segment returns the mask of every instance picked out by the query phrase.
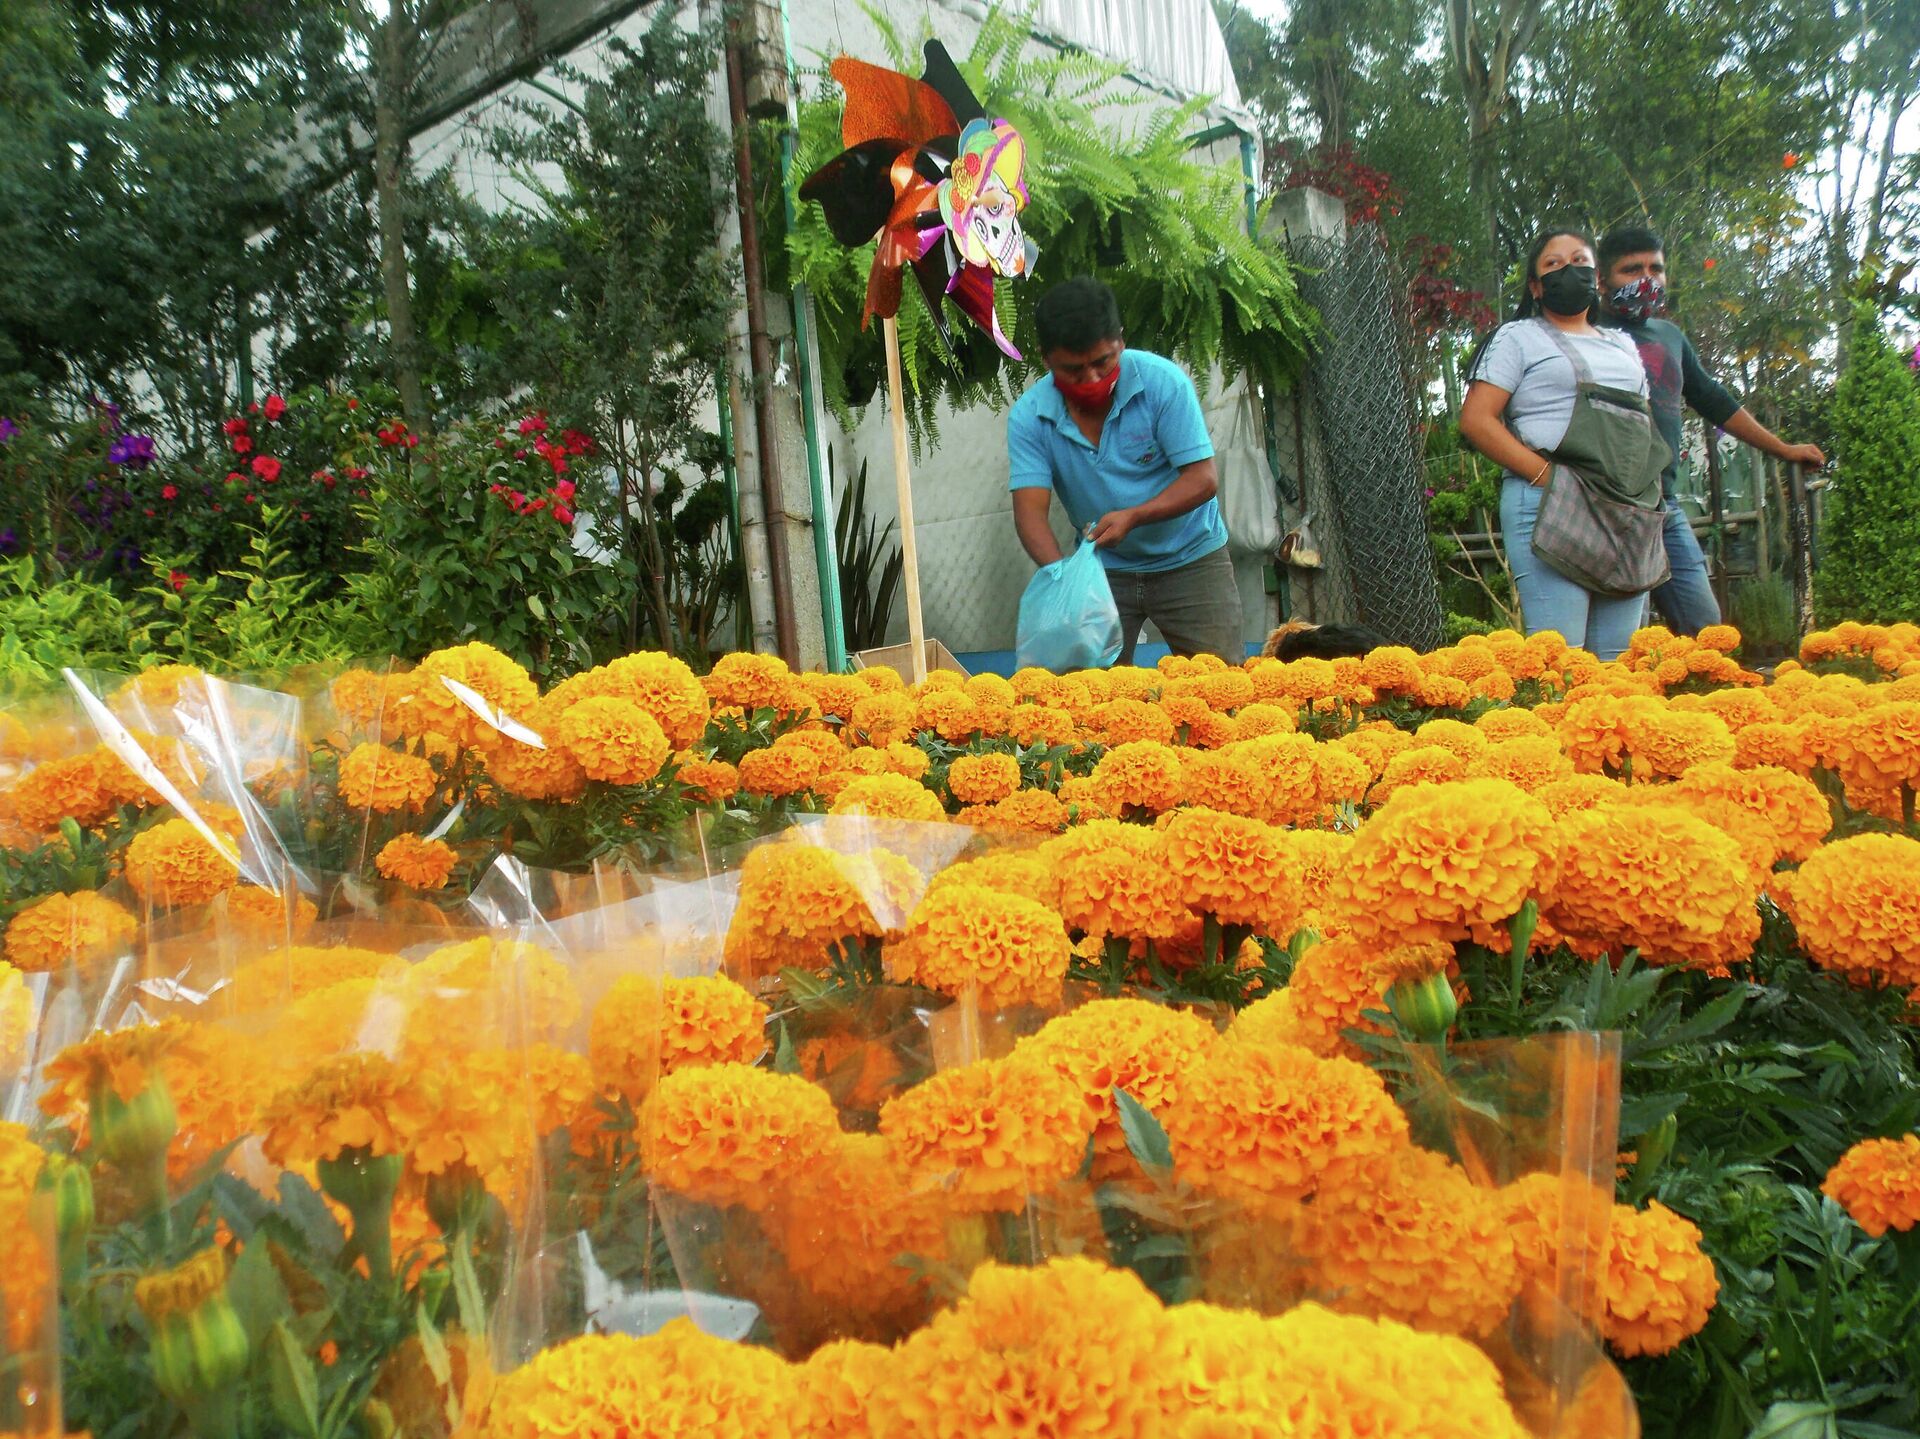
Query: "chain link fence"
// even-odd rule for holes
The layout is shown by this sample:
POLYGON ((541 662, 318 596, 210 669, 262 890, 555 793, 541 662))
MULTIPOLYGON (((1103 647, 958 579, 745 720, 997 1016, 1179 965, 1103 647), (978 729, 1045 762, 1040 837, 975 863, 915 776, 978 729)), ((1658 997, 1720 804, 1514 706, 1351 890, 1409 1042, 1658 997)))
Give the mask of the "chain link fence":
MULTIPOLYGON (((1405 310, 1406 286, 1378 226, 1362 223, 1337 237, 1296 237, 1288 252, 1301 268, 1299 287, 1323 318, 1324 334, 1304 381, 1319 443, 1303 445, 1301 482, 1317 529, 1332 525, 1321 547, 1335 562, 1327 576, 1333 588, 1351 593, 1351 614, 1392 641, 1427 651, 1443 642, 1443 614, 1428 536, 1413 376, 1413 344, 1405 310)), ((1333 610, 1349 608, 1335 599, 1333 610)))

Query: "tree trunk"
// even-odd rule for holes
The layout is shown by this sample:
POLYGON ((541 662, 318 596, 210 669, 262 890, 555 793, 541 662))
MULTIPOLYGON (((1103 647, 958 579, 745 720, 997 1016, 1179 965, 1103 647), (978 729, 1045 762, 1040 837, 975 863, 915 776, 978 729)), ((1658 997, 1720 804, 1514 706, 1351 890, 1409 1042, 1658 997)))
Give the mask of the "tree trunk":
POLYGON ((415 432, 425 432, 431 424, 419 371, 418 349, 411 300, 409 264, 405 246, 405 184, 408 165, 407 100, 410 82, 407 70, 409 8, 395 0, 378 30, 374 93, 375 127, 375 166, 381 274, 389 325, 393 376, 407 420, 415 432))

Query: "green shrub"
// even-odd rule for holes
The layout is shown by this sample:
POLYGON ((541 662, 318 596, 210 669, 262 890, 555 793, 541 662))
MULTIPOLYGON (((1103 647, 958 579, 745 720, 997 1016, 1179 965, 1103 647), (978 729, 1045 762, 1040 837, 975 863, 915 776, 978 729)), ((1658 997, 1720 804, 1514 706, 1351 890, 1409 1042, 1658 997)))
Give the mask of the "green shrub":
POLYGON ((1856 317, 1849 349, 1849 364, 1837 388, 1832 421, 1838 469, 1821 538, 1822 567, 1816 577, 1816 603, 1821 621, 1829 624, 1845 619, 1882 623, 1920 619, 1920 387, 1872 315, 1862 312, 1856 317))
POLYGON ((134 607, 102 583, 72 576, 45 580, 34 557, 0 560, 0 693, 30 692, 59 685, 61 668, 122 668, 145 643, 134 607))
POLYGON ((1768 649, 1791 648, 1797 638, 1791 584, 1782 576, 1771 576, 1747 581, 1733 588, 1729 600, 1729 619, 1739 630, 1747 646, 1768 649))

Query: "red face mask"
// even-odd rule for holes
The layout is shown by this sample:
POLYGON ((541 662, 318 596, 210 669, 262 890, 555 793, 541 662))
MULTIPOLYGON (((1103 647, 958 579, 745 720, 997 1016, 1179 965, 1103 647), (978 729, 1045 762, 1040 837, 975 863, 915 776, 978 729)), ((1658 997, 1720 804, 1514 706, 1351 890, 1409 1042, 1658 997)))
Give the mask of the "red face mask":
POLYGON ((1062 381, 1056 376, 1054 382, 1058 391, 1075 407, 1092 414, 1103 415, 1111 409, 1121 367, 1117 364, 1104 376, 1093 381, 1076 383, 1062 381))

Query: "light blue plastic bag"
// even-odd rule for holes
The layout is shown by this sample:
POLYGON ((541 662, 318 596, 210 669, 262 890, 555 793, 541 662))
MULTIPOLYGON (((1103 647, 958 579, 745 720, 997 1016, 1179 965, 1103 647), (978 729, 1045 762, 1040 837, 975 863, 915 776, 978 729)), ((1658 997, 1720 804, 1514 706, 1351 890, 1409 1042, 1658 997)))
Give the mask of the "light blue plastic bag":
POLYGON ((1095 545, 1083 541, 1071 556, 1039 568, 1027 586, 1019 606, 1015 660, 1019 667, 1037 667, 1057 673, 1111 666, 1120 653, 1122 638, 1119 614, 1095 545))

